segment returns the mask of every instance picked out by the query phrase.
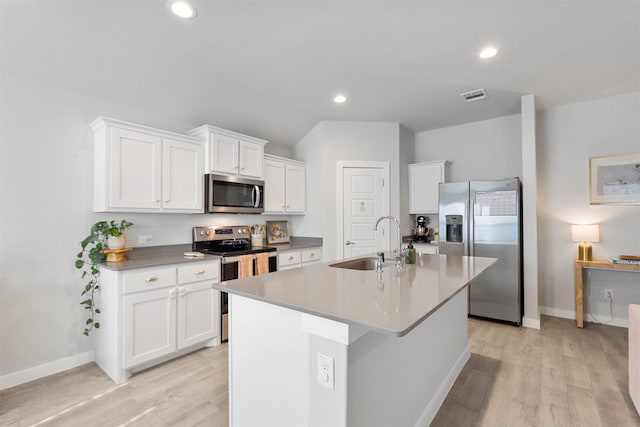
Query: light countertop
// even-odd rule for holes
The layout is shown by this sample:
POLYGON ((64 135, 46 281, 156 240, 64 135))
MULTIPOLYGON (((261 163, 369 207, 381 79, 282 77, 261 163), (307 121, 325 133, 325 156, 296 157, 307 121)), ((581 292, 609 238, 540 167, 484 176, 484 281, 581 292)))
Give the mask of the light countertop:
POLYGON ((224 282, 213 285, 215 289, 338 321, 357 324, 371 330, 402 337, 433 313, 455 295, 465 289, 469 282, 495 262, 496 258, 471 257, 467 256, 416 254, 416 264, 406 265, 399 272, 394 265, 385 267, 380 275, 375 270, 363 271, 331 267, 330 264, 337 262, 313 264, 299 268, 243 279, 224 282))

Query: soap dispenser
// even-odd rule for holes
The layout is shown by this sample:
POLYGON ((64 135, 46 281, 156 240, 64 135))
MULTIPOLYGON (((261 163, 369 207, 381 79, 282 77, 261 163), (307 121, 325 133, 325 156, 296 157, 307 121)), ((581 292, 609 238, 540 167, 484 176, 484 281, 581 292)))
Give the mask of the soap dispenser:
POLYGON ((405 254, 405 263, 408 264, 415 264, 416 260, 415 253, 415 249, 413 246, 413 241, 410 241, 405 254))

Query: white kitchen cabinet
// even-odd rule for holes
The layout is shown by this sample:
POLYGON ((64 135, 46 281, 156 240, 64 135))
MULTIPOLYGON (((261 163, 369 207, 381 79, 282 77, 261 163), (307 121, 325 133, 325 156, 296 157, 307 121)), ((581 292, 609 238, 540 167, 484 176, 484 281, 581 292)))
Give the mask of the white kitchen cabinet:
POLYGON ((124 323, 124 369, 170 354, 176 350, 176 293, 175 288, 164 288, 159 290, 151 291, 125 296, 123 301, 124 323))
POLYGON ((309 265, 309 264, 318 263, 322 261, 322 247, 315 247, 313 248, 301 249, 301 262, 302 266, 309 265))
MULTIPOLYGON (((414 242, 413 244, 414 250, 415 248, 416 253, 429 254, 438 254, 438 247, 437 245, 433 245, 429 243, 418 243, 414 242)), ((403 243, 403 248, 407 248, 408 247, 408 243, 403 243)))
POLYGON ((409 199, 410 203, 409 214, 423 214, 438 213, 439 206, 438 193, 439 182, 447 182, 450 162, 442 160, 443 161, 436 161, 411 164, 408 165, 409 175, 409 199))
POLYGON ((299 268, 301 265, 301 250, 289 250, 287 251, 278 251, 278 271, 287 270, 295 268, 299 268))
POLYGON ((298 161, 270 155, 264 155, 264 162, 265 199, 264 204, 265 213, 276 214, 304 214, 306 209, 306 167, 304 163, 298 161))
POLYGON ((199 346, 220 344, 220 293, 211 286, 219 280, 220 260, 213 260, 165 266, 117 271, 101 268, 101 292, 99 300, 101 326, 96 331, 96 361, 117 384, 126 380, 133 370, 145 368, 183 354, 199 346))
POLYGON ((234 175, 263 179, 264 146, 268 141, 208 125, 204 125, 187 132, 192 136, 206 142, 208 153, 206 171, 229 175, 234 175))
POLYGON ((112 119, 100 117, 91 124, 94 131, 94 212, 164 212, 197 213, 203 212, 203 196, 204 144, 193 138, 187 136, 112 119))
POLYGON ((322 261, 322 247, 313 247, 309 248, 278 251, 278 270, 288 270, 322 261))

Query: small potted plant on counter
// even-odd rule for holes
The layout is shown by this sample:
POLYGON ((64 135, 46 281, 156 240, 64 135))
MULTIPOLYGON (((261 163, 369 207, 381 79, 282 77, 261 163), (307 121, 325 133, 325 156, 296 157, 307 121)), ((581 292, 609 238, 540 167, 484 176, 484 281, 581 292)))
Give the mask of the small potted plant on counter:
POLYGON ((123 219, 118 224, 115 220, 97 222, 91 228, 91 233, 81 243, 82 250, 78 253, 75 263, 76 268, 82 270, 82 279, 89 278, 80 296, 87 297, 80 303, 85 309, 90 311, 89 317, 86 321, 83 334, 88 336, 92 329, 101 327, 96 320, 96 315, 101 312, 95 305, 95 293, 99 288, 99 280, 100 270, 97 263, 104 258, 104 254, 100 252, 107 247, 110 249, 116 249, 123 248, 126 244, 126 236, 123 232, 134 224, 123 219), (118 247, 112 247, 115 246, 122 245, 118 247))

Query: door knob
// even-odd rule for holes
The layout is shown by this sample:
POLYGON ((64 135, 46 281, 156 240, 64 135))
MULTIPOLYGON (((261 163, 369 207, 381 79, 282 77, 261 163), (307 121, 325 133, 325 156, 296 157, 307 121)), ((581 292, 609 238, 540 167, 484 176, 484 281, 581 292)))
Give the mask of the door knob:
POLYGON ((351 245, 355 245, 355 242, 352 242, 348 240, 344 243, 348 246, 351 245))

